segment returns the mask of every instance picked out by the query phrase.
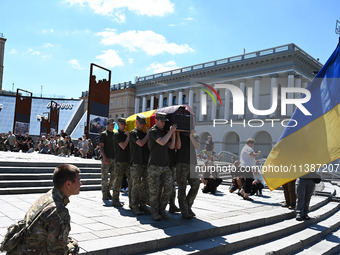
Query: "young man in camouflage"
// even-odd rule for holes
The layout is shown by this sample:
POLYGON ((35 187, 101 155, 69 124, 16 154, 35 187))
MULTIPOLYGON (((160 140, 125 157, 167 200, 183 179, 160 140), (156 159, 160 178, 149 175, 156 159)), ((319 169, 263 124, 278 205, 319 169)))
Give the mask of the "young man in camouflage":
POLYGON ((102 199, 107 200, 112 199, 110 192, 113 186, 113 182, 114 178, 113 174, 114 172, 114 158, 113 137, 114 133, 113 133, 115 121, 111 118, 107 122, 107 129, 100 134, 99 141, 100 152, 102 157, 101 174, 101 181, 102 199), (108 176, 110 172, 110 181, 108 176))
POLYGON ((175 146, 175 137, 176 125, 171 126, 169 131, 164 130, 165 123, 168 119, 166 113, 159 112, 161 113, 156 113, 156 124, 149 130, 150 152, 150 160, 148 168, 149 201, 150 202, 152 219, 156 221, 160 220, 161 216, 165 219, 169 219, 169 217, 165 211, 165 208, 168 203, 171 194, 173 181, 171 171, 169 167, 169 153, 168 148, 173 149, 175 146), (170 138, 171 138, 171 142, 169 143, 170 138))
POLYGON ((199 149, 198 135, 194 134, 194 129, 190 133, 186 132, 177 132, 176 137, 177 160, 176 169, 176 175, 178 187, 178 199, 181 212, 183 218, 189 219, 195 216, 195 213, 191 209, 198 192, 200 184, 200 180, 197 174, 195 176, 195 166, 197 165, 197 161, 195 149, 199 149), (190 187, 188 194, 186 194, 186 190, 187 182, 189 183, 190 187))
POLYGON ((29 224, 33 221, 33 217, 37 211, 42 211, 42 213, 32 226, 24 238, 24 242, 19 244, 15 249, 6 254, 13 255, 40 255, 47 254, 54 255, 77 254, 79 249, 77 243, 71 240, 68 236, 71 228, 70 225, 70 216, 66 206, 69 202, 69 196, 79 194, 81 184, 79 175, 80 171, 76 166, 68 164, 62 164, 55 168, 53 178, 54 188, 40 197, 29 209, 25 216, 25 221, 29 224))
POLYGON ((112 205, 116 207, 122 207, 123 205, 119 200, 119 194, 121 189, 124 173, 128 179, 129 185, 129 202, 131 205, 131 191, 133 187, 130 181, 130 170, 129 172, 130 164, 130 159, 129 136, 129 131, 124 132, 126 124, 126 119, 121 117, 117 120, 118 126, 118 132, 114 134, 113 142, 114 148, 114 157, 115 161, 114 165, 114 179, 113 186, 112 205))
POLYGON ((131 196, 131 209, 135 215, 141 215, 143 210, 146 214, 151 213, 150 212, 146 205, 148 196, 147 169, 147 165, 149 157, 150 152, 148 146, 148 141, 149 137, 148 132, 148 127, 146 127, 146 133, 143 132, 143 128, 146 123, 146 118, 144 114, 138 114, 136 118, 136 128, 130 132, 130 146, 131 158, 130 177, 131 181, 128 183, 133 185, 132 191, 130 188, 131 196))

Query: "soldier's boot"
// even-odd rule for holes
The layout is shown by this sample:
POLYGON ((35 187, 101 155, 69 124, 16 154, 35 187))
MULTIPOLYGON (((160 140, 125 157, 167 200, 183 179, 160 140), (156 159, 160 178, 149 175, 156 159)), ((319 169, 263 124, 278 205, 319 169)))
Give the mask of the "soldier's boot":
POLYGON ((109 198, 111 200, 112 199, 112 195, 110 194, 110 190, 108 190, 107 193, 108 200, 109 198))
POLYGON ((190 215, 192 215, 194 217, 197 215, 192 211, 191 207, 189 207, 188 211, 190 215))
POLYGON ((169 215, 166 213, 164 209, 162 210, 160 210, 159 213, 163 219, 168 220, 170 219, 169 215))
POLYGON ((182 210, 181 213, 183 218, 186 219, 191 219, 193 217, 189 212, 188 210, 182 210))
POLYGON ((146 214, 150 214, 151 213, 147 206, 145 204, 141 204, 143 205, 140 205, 139 209, 145 213, 146 214))
POLYGON ((102 200, 109 200, 108 194, 106 192, 102 192, 102 200))
POLYGON ((118 200, 112 200, 112 205, 115 207, 121 207, 124 205, 118 200))
POLYGON ((170 203, 169 209, 169 213, 173 213, 180 212, 180 209, 173 203, 174 204, 170 203))
POLYGON ((131 207, 132 211, 135 215, 140 215, 144 213, 138 209, 140 208, 136 207, 132 207, 132 209, 131 207))
POLYGON ((161 216, 159 215, 158 211, 153 211, 152 209, 151 214, 152 220, 156 221, 160 221, 161 220, 161 216))

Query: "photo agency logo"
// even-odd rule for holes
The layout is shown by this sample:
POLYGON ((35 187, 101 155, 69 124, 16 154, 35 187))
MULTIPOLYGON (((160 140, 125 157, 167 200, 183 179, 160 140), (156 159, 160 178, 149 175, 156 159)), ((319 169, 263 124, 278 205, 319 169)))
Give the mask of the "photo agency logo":
MULTIPOLYGON (((242 123, 244 127, 247 125, 251 127, 259 127, 263 126, 265 122, 271 122, 271 126, 274 127, 274 122, 281 122, 282 127, 294 127, 298 124, 296 120, 292 119, 286 119, 282 120, 273 118, 267 119, 250 119, 246 120, 245 115, 245 101, 250 113, 254 116, 269 116, 277 110, 278 106, 278 102, 280 102, 280 110, 281 116, 287 116, 287 106, 292 105, 299 109, 304 115, 309 116, 313 115, 302 105, 311 99, 311 95, 310 91, 304 88, 294 87, 281 87, 280 90, 276 87, 272 88, 271 99, 272 104, 269 109, 261 110, 255 108, 253 96, 254 94, 252 87, 247 87, 246 90, 247 97, 245 97, 244 92, 237 86, 230 84, 219 84, 217 83, 212 86, 202 82, 197 82, 204 86, 204 88, 199 88, 208 94, 202 94, 201 95, 201 115, 207 115, 207 95, 211 97, 215 105, 217 106, 216 100, 212 93, 214 93, 219 101, 221 106, 223 106, 221 98, 215 89, 224 89, 229 90, 232 98, 232 114, 235 116, 240 116, 241 123, 237 123, 238 125, 242 123), (289 94, 298 93, 302 95, 301 98, 290 98, 289 94), (279 91, 280 93, 280 101, 279 98, 279 91)), ((229 124, 232 128, 233 123, 233 119, 228 120, 226 119, 213 119, 213 126, 229 124)), ((226 104, 230 102, 223 102, 226 104)), ((234 125, 236 124, 234 120, 234 125)))

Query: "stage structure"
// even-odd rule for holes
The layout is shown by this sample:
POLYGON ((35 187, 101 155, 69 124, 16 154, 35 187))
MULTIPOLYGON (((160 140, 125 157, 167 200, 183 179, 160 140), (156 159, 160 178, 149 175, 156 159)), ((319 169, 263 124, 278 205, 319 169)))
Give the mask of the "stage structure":
POLYGON ((88 138, 90 138, 94 144, 98 143, 96 139, 102 131, 106 129, 108 116, 109 112, 110 88, 111 80, 111 71, 95 64, 91 63, 90 70, 89 93, 88 101, 87 120, 84 132, 88 138), (96 77, 93 73, 93 68, 96 67, 102 69, 108 72, 108 80, 104 79, 97 82, 96 77))
POLYGON ((13 127, 13 133, 16 135, 20 133, 20 134, 24 134, 29 131, 30 120, 31 112, 32 99, 33 93, 30 92, 25 90, 17 89, 15 109, 13 127), (21 91, 25 93, 29 96, 23 96, 21 95, 23 94, 18 91, 21 91))
POLYGON ((52 100, 51 102, 50 111, 50 117, 49 130, 50 135, 54 136, 58 133, 59 121, 60 108, 56 102, 52 100))

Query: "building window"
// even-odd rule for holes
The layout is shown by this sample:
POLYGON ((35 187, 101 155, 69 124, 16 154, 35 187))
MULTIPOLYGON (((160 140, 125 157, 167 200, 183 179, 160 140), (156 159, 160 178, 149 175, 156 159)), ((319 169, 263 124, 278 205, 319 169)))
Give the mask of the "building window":
POLYGON ((110 101, 110 105, 112 108, 113 104, 113 100, 110 101))
POLYGON ((121 114, 121 117, 124 117, 124 114, 121 114))
POLYGON ((120 100, 116 99, 116 106, 119 106, 119 101, 120 100))
POLYGON ((118 118, 118 114, 116 114, 116 120, 118 118))
POLYGON ((194 93, 193 96, 193 101, 196 102, 196 93, 194 93))
POLYGON ((177 103, 177 101, 176 96, 173 96, 173 105, 176 105, 177 103))
POLYGON ((147 107, 149 108, 151 104, 151 100, 147 100, 147 107))
POLYGON ((163 106, 168 106, 168 101, 166 96, 163 100, 163 106))
POLYGON ((186 94, 185 96, 184 94, 182 99, 184 100, 182 100, 183 104, 187 104, 186 99, 186 94))

